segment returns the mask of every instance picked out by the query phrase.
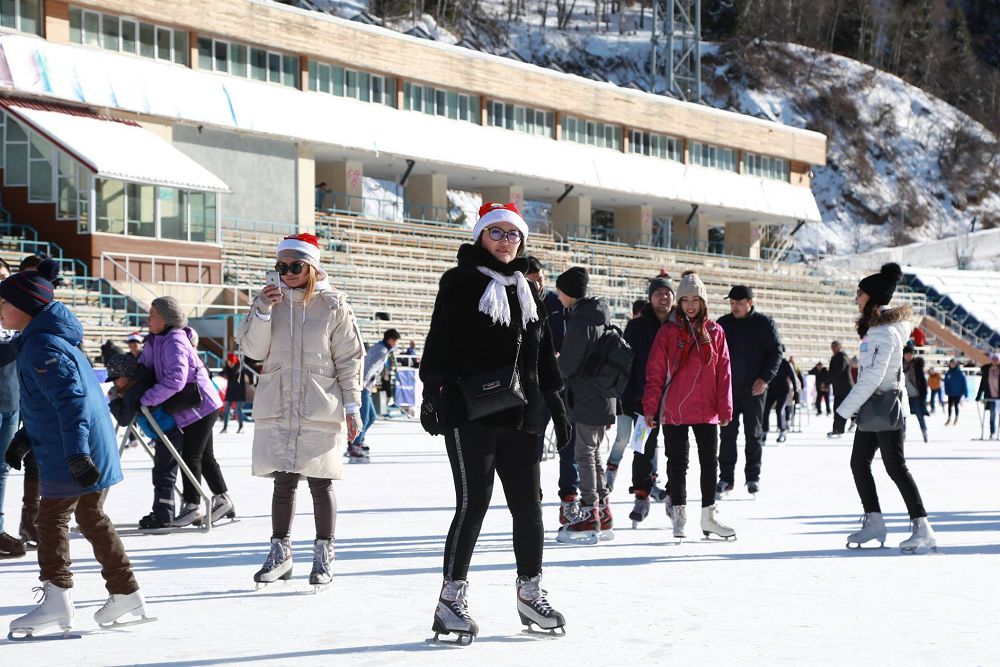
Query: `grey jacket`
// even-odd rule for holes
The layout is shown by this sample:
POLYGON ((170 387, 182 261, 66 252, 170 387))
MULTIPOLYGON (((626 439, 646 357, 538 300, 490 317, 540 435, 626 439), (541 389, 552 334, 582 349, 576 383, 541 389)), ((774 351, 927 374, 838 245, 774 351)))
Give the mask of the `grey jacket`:
POLYGON ((19 387, 14 360, 16 356, 16 349, 14 342, 18 336, 18 332, 0 328, 0 412, 11 412, 19 409, 19 387))
POLYGON ((559 368, 568 388, 567 406, 573 422, 591 426, 605 426, 615 423, 615 400, 603 397, 590 378, 585 377, 582 372, 584 363, 604 330, 604 326, 610 323, 610 308, 605 300, 592 297, 585 297, 577 302, 570 311, 566 323, 566 332, 558 361, 559 368))

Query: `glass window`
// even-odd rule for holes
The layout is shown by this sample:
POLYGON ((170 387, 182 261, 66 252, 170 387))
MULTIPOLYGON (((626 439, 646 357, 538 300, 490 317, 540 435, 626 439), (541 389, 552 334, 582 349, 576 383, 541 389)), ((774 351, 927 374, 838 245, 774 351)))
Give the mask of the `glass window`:
POLYGON ((239 44, 230 44, 230 73, 236 76, 247 77, 247 46, 239 44))
POLYGON ((17 18, 16 9, 16 4, 15 0, 0 0, 0 26, 7 28, 17 29, 17 25, 16 18, 17 18))
POLYGON ((358 73, 358 94, 357 98, 361 101, 367 102, 371 102, 371 75, 364 73, 358 73))
POLYGON ((385 99, 385 80, 381 77, 377 76, 373 76, 371 85, 372 87, 372 101, 379 103, 383 103, 385 99))
POLYGON ((171 46, 171 31, 168 29, 157 27, 156 30, 157 52, 156 56, 158 59, 171 60, 171 46))
POLYGON ((121 181, 106 179, 97 179, 96 187, 97 193, 97 208, 96 231, 117 234, 123 234, 125 230, 125 184, 121 181))
POLYGON ((32 132, 30 136, 29 163, 29 201, 53 201, 53 167, 54 151, 50 143, 32 132))
POLYGON ((83 14, 83 43, 95 46, 100 46, 100 27, 101 15, 95 12, 85 11, 83 14))
POLYGON ((267 81, 267 51, 257 48, 251 48, 250 52, 251 74, 252 79, 263 81, 267 81))
POLYGON ((198 68, 204 70, 211 71, 213 68, 213 47, 211 39, 198 37, 199 52, 198 61, 198 68))
POLYGON ((188 198, 190 210, 190 241, 195 242, 209 242, 214 243, 216 239, 216 216, 215 205, 216 197, 215 193, 192 192, 188 194, 188 198))
POLYGON ((187 234, 185 220, 185 208, 184 193, 174 188, 158 187, 158 194, 160 213, 160 220, 161 238, 177 240, 187 240, 187 234))
MULTIPOLYGON (((70 43, 82 43, 82 10, 72 6, 69 13, 70 23, 70 43)), ((3 10, 2 18, 4 27, 13 27, 6 24, 7 19, 6 8, 8 4, 13 5, 12 0, 3 0, 2 4, 3 10)))
POLYGON ((173 33, 174 55, 173 59, 175 63, 187 66, 189 63, 189 50, 188 33, 180 30, 175 30, 173 33))
POLYGON ((214 58, 213 63, 213 69, 218 72, 224 72, 228 73, 228 43, 215 39, 213 47, 213 54, 214 58))
POLYGON ((282 67, 280 54, 272 53, 267 53, 268 73, 268 81, 277 83, 281 82, 282 67))
POLYGON ((57 218, 64 219, 77 219, 77 206, 79 195, 77 184, 78 177, 77 173, 78 165, 65 153, 60 151, 58 157, 57 207, 57 218))
POLYGON ((300 75, 299 68, 299 59, 295 56, 283 56, 282 59, 283 70, 282 83, 287 86, 298 88, 300 75))
POLYGON ((317 90, 327 93, 331 92, 331 69, 329 65, 320 63, 317 67, 317 76, 318 80, 317 85, 317 90))
POLYGON ((331 89, 333 94, 339 96, 344 96, 345 80, 345 71, 343 68, 335 66, 331 68, 331 89))
POLYGON ((127 197, 127 234, 151 238, 155 236, 155 186, 130 183, 126 187, 127 197))
POLYGON ((41 35, 39 28, 41 23, 40 8, 40 0, 20 0, 20 24, 17 28, 23 32, 41 35))
MULTIPOLYGON (((147 23, 140 23, 139 30, 140 51, 139 52, 142 57, 155 58, 155 27, 147 23)), ((211 40, 204 40, 210 43, 211 40)), ((200 45, 202 40, 198 40, 200 45)))
POLYGON ((121 22, 121 51, 133 54, 137 53, 137 25, 135 22, 123 19, 121 22))
POLYGON ((117 17, 106 15, 102 15, 102 44, 103 48, 116 51, 120 50, 119 31, 119 21, 117 17))

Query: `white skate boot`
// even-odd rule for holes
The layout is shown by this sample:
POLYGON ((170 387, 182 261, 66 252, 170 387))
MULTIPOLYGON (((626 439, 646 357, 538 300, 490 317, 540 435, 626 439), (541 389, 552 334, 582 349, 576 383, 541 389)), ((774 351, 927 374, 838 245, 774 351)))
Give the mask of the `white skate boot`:
POLYGON ((435 612, 432 628, 434 635, 432 641, 438 643, 450 643, 466 647, 474 641, 478 633, 478 625, 468 612, 467 594, 468 584, 466 580, 444 580, 435 612), (448 635, 453 633, 457 635, 456 640, 441 640, 438 635, 448 635))
POLYGON ((264 587, 271 583, 280 580, 291 580, 293 563, 291 547, 289 538, 272 538, 270 551, 263 566, 254 576, 254 580, 257 584, 256 589, 264 587))
POLYGON ((522 624, 526 626, 525 632, 532 634, 540 634, 556 636, 565 635, 565 620, 562 614, 552 608, 546 598, 547 592, 540 588, 541 574, 532 577, 520 576, 517 580, 517 608, 522 624))
POLYGON ((674 505, 672 514, 673 534, 674 538, 682 539, 686 538, 686 533, 685 529, 686 525, 686 505, 674 505))
POLYGON ((70 593, 70 589, 57 586, 49 581, 45 581, 41 587, 37 587, 32 590, 42 593, 39 604, 34 610, 14 620, 10 624, 8 637, 15 640, 33 638, 37 632, 57 625, 63 632, 61 637, 69 639, 75 613, 70 593))
POLYGON ((933 530, 926 517, 911 520, 912 532, 911 536, 900 544, 900 549, 903 554, 922 554, 931 551, 937 552, 936 538, 933 530))
POLYGON ((880 546, 884 547, 886 536, 886 529, 881 512, 873 512, 864 514, 862 529, 848 536, 847 543, 847 548, 861 548, 862 544, 869 541, 876 540, 880 542, 880 546))
POLYGON ((94 615, 95 621, 103 628, 116 627, 151 622, 158 619, 148 616, 144 598, 140 589, 128 595, 111 594, 105 603, 94 615), (127 614, 141 618, 123 622, 118 620, 127 614))
POLYGON ((628 517, 632 522, 632 527, 635 528, 647 517, 650 506, 650 500, 647 492, 638 489, 635 493, 635 501, 634 506, 628 517))
POLYGON ((312 570, 310 574, 309 582, 313 587, 313 592, 317 593, 323 590, 332 580, 332 564, 334 557, 334 550, 332 540, 326 539, 319 539, 314 542, 312 570))
POLYGON ((713 534, 718 536, 727 540, 736 540, 736 531, 732 528, 720 522, 718 516, 715 504, 711 506, 702 508, 701 523, 701 528, 705 538, 709 538, 713 534))

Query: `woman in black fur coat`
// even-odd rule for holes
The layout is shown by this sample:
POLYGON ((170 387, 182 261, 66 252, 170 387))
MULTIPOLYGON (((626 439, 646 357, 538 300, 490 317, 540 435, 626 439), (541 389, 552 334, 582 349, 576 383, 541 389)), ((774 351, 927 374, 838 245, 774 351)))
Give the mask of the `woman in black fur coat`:
POLYGON ((538 436, 545 429, 545 407, 551 412, 560 446, 569 442, 571 427, 558 392, 562 385, 544 308, 534 285, 523 277, 528 265, 524 257, 528 228, 514 205, 486 204, 480 209, 480 218, 473 231, 474 244, 463 244, 458 251, 458 265, 443 274, 419 371, 424 387, 421 423, 430 435, 444 434, 456 490, 456 507, 444 550, 444 582, 434 618, 433 631, 437 634, 456 633, 460 643, 472 642, 479 628, 468 612, 466 597, 468 567, 492 493, 495 474, 499 475, 513 520, 513 543, 517 569, 517 607, 523 624, 554 632, 562 630, 563 616, 550 607, 540 586, 544 529, 542 524, 538 436), (515 361, 526 404, 470 420, 459 381, 477 374, 512 367, 515 361))

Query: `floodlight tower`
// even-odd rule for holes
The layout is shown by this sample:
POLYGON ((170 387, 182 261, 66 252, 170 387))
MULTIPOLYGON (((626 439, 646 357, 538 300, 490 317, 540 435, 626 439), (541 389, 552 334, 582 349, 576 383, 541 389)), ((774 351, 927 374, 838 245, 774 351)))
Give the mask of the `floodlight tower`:
POLYGON ((652 7, 653 14, 651 70, 652 92, 659 92, 659 82, 662 76, 666 83, 664 92, 686 101, 700 102, 702 98, 701 83, 701 0, 653 0, 652 7), (658 62, 659 33, 666 39, 665 57, 658 62))

